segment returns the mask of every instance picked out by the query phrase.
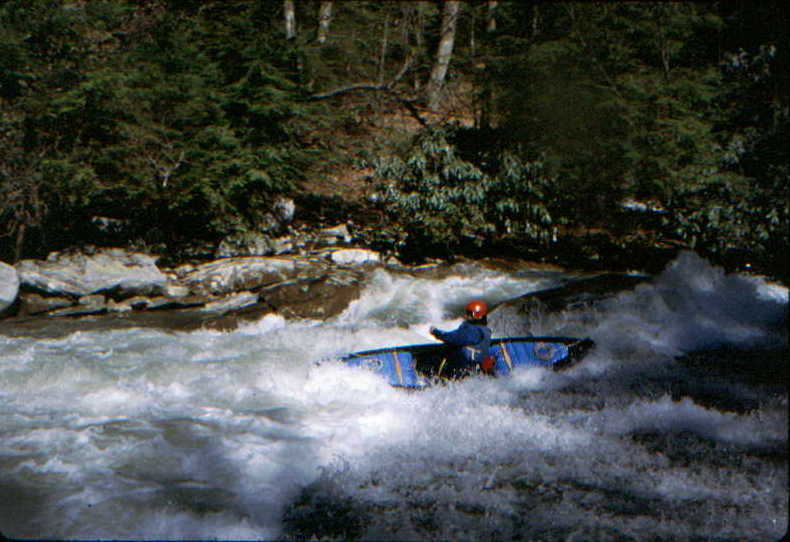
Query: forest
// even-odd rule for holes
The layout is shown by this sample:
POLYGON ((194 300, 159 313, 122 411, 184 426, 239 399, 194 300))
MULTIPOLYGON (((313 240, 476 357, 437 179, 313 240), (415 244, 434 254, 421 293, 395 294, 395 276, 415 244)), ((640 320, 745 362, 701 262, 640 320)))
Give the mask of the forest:
POLYGON ((747 265, 787 281, 790 94, 788 7, 777 2, 655 2, 204 0, 5 0, 0 3, 0 260, 45 257, 49 251, 96 242, 95 222, 99 219, 123 225, 114 242, 165 254, 192 243, 259 231, 277 197, 293 197, 303 219, 367 222, 379 233, 370 243, 408 259, 508 253, 532 256, 596 250, 642 257, 645 249, 686 247, 730 268, 747 265))

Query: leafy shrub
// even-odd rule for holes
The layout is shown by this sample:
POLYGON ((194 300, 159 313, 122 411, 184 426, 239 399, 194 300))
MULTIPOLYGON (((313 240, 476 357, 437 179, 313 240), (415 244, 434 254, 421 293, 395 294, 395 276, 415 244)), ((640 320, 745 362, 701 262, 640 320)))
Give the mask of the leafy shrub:
POLYGON ((552 218, 544 202, 550 195, 552 180, 544 175, 542 164, 537 161, 524 163, 506 150, 498 155, 495 171, 484 172, 480 165, 461 159, 452 141, 453 129, 427 128, 419 134, 405 157, 395 156, 381 160, 373 166, 382 196, 381 202, 402 234, 402 250, 427 250, 451 253, 469 246, 480 247, 489 242, 516 238, 533 242, 548 242, 553 235, 552 218))

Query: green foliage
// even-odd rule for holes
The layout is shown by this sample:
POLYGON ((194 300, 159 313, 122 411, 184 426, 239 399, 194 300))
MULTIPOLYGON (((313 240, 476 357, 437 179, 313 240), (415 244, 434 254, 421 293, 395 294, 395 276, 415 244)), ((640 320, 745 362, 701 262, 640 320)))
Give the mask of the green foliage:
POLYGON ((503 4, 509 20, 490 43, 489 83, 495 96, 492 121, 521 156, 543 153, 548 172, 557 178, 557 198, 546 203, 555 219, 619 229, 611 219, 623 197, 652 201, 667 209, 664 234, 686 242, 709 255, 725 258, 728 253, 749 253, 756 259, 787 251, 787 172, 790 167, 786 143, 788 108, 787 76, 781 76, 780 63, 787 64, 787 30, 768 20, 781 15, 770 8, 747 14, 745 5, 733 11, 713 5, 672 3, 580 3, 536 4, 503 4), (740 33, 745 20, 753 27, 752 54, 741 51, 721 57, 720 45, 729 39, 728 24, 740 33))
POLYGON ((551 180, 544 176, 542 165, 538 162, 523 163, 515 156, 506 152, 497 156, 498 163, 489 174, 484 172, 480 165, 461 159, 452 140, 457 131, 440 129, 426 129, 418 135, 412 147, 404 157, 396 156, 375 165, 375 172, 383 195, 382 202, 395 222, 403 227, 403 243, 411 250, 429 249, 452 252, 467 245, 481 246, 488 242, 514 238, 534 242, 547 242, 552 236, 552 219, 543 202, 549 195, 551 180))
MULTIPOLYGON (((0 91, 4 131, 17 130, 24 152, 40 158, 33 169, 43 192, 60 203, 44 207, 27 226, 43 228, 46 222, 83 223, 94 213, 133 220, 143 238, 211 237, 256 228, 274 195, 292 190, 308 163, 317 159, 300 139, 321 114, 305 102, 293 51, 283 47, 276 34, 265 31, 273 22, 259 2, 240 2, 230 6, 200 6, 166 9, 155 4, 147 8, 122 0, 76 4, 42 0, 31 2, 8 2, 0 6, 0 45, 2 68, 0 91)), ((5 222, 20 214, 10 211, 1 215, 5 222)), ((7 226, 6 231, 18 231, 19 227, 7 226)))
POLYGON ((790 108, 786 98, 779 95, 776 48, 772 46, 760 46, 752 55, 743 51, 730 55, 723 65, 723 92, 716 99, 719 115, 716 155, 719 162, 706 173, 700 173, 695 183, 686 183, 672 194, 670 201, 671 214, 668 221, 678 234, 702 250, 725 257, 729 253, 743 254, 769 268, 776 274, 787 278, 786 254, 789 247, 790 213, 788 207, 790 184, 790 153, 787 142, 790 131, 790 108))
POLYGON ((244 0, 231 2, 6 0, 0 6, 0 236, 16 245, 0 255, 46 250, 81 239, 80 225, 96 214, 129 219, 142 239, 153 241, 210 238, 257 229, 276 194, 299 191, 299 182, 309 167, 331 168, 340 153, 359 148, 378 149, 376 176, 386 188, 384 200, 406 246, 447 252, 494 243, 547 243, 561 226, 626 230, 631 223, 616 224, 620 202, 627 197, 663 205, 666 230, 654 233, 687 242, 712 255, 746 252, 774 265, 787 249, 788 103, 789 89, 786 10, 778 4, 498 2, 496 31, 487 31, 488 3, 463 3, 447 83, 450 93, 471 103, 475 128, 449 128, 440 125, 422 131, 407 150, 398 152, 405 131, 382 131, 364 141, 355 139, 366 119, 404 104, 418 114, 440 33, 441 3, 336 1, 328 40, 317 40, 318 2, 296 2, 299 31, 295 40, 285 41, 281 3, 244 0))

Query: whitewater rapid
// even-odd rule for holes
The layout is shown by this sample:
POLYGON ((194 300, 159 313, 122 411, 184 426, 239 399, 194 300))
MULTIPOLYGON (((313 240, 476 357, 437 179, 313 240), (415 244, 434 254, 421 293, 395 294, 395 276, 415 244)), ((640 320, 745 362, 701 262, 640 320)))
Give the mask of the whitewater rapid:
POLYGON ((361 297, 337 317, 326 321, 288 320, 272 314, 229 331, 135 328, 70 332, 59 336, 0 335, 0 533, 17 538, 253 539, 334 538, 354 539, 741 540, 779 540, 788 528, 787 391, 782 382, 691 372, 676 358, 704 348, 786 350, 787 289, 754 277, 727 274, 688 252, 653 280, 590 309, 535 315, 527 327, 536 335, 590 336, 598 346, 580 365, 562 373, 539 368, 522 371, 507 379, 476 378, 414 393, 393 388, 374 374, 327 360, 350 351, 429 341, 429 326, 448 328, 459 322, 452 310, 475 296, 493 304, 560 283, 562 274, 496 271, 475 265, 458 266, 443 276, 400 274, 381 269, 371 273, 361 297))

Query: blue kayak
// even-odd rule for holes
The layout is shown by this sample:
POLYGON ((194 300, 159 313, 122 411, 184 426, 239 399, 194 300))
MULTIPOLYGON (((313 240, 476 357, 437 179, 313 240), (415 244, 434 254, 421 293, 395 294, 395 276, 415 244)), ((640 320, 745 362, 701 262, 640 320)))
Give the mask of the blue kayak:
MULTIPOLYGON (((455 378, 443 373, 443 368, 447 359, 447 346, 441 343, 399 346, 358 352, 340 358, 350 366, 366 368, 384 376, 392 386, 411 388, 420 388, 428 386, 435 382, 455 378)), ((494 359, 493 376, 502 377, 508 376, 516 369, 529 367, 549 367, 555 370, 562 370, 578 363, 595 344, 591 339, 585 339, 562 337, 514 337, 492 339, 490 354, 494 359)))

